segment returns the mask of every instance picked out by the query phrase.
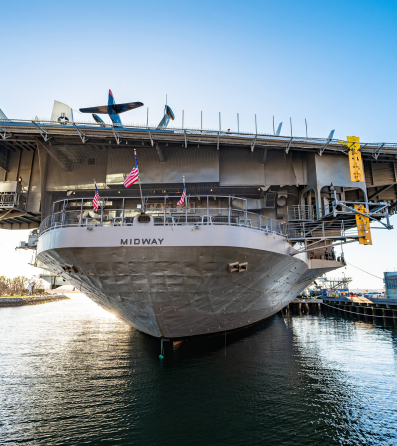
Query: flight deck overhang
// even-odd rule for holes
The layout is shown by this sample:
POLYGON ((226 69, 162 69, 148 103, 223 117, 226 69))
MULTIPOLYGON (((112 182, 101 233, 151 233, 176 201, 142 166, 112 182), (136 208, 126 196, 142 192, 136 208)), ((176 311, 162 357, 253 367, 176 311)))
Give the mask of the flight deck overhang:
POLYGON ((140 180, 144 196, 161 193, 165 196, 180 195, 183 175, 189 185, 189 194, 230 194, 256 200, 257 210, 270 217, 285 221, 287 206, 299 205, 316 208, 318 216, 333 196, 329 189, 332 185, 337 189, 338 199, 348 201, 378 200, 397 203, 397 144, 360 142, 359 151, 363 161, 363 181, 358 182, 351 179, 349 161, 352 151, 349 138, 345 141, 329 138, 307 138, 231 131, 176 128, 161 129, 150 127, 68 122, 63 124, 47 121, 0 120, 0 182, 21 181, 22 187, 20 197, 26 199, 26 205, 22 210, 19 202, 13 210, 3 209, 0 218, 0 227, 13 229, 37 226, 51 211, 52 202, 72 196, 79 198, 88 194, 83 191, 93 190, 95 180, 102 197, 106 189, 118 194, 120 199, 139 195, 138 184, 127 190, 122 185, 134 162, 134 148, 138 153, 140 180))
MULTIPOLYGON (((115 126, 107 124, 81 123, 70 123, 63 125, 47 121, 0 120, 0 136, 8 148, 21 143, 28 145, 36 140, 46 142, 52 139, 75 138, 83 144, 103 144, 132 145, 146 142, 157 149, 156 145, 171 144, 180 144, 185 147, 191 144, 198 145, 215 145, 218 150, 220 146, 231 146, 250 147, 252 152, 261 148, 271 148, 283 150, 287 153, 294 150, 315 152, 321 156, 325 153, 349 154, 349 141, 334 139, 311 138, 284 136, 226 131, 222 130, 175 129, 162 129, 138 126, 115 126)), ((397 157, 397 143, 368 143, 362 142, 360 150, 362 155, 376 160, 380 158, 388 159, 397 157)))

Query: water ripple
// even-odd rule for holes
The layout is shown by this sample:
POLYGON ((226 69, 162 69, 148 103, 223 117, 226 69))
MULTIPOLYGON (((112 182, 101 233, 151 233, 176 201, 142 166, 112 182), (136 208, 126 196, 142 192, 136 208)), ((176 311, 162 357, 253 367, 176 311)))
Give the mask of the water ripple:
POLYGON ((71 300, 36 306, 0 309, 0 444, 11 445, 232 445, 397 445, 397 354, 397 329, 393 326, 376 325, 354 318, 345 318, 331 313, 320 316, 295 316, 285 319, 279 316, 249 329, 227 335, 225 348, 225 335, 186 341, 175 347, 166 342, 165 360, 159 361, 159 341, 133 330, 105 312, 83 296, 74 294, 71 300))

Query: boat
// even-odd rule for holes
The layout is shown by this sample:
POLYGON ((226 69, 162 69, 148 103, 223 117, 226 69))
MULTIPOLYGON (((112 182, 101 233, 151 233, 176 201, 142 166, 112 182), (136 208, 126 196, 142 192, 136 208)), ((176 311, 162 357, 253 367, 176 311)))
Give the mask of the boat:
MULTIPOLYGON (((106 125, 101 119, 88 123, 78 123, 71 118, 54 121, 31 121, 0 119, 0 165, 4 172, 0 180, 0 227, 7 229, 36 229, 37 235, 34 245, 38 262, 63 282, 69 283, 127 324, 151 336, 176 339, 223 332, 248 326, 270 317, 282 309, 318 277, 345 265, 344 255, 328 256, 326 250, 351 242, 372 244, 370 223, 392 230, 388 217, 395 212, 397 200, 395 169, 396 144, 360 143, 358 137, 335 140, 332 133, 326 138, 291 137, 278 134, 253 134, 220 129, 212 130, 142 126, 124 126, 119 122, 106 125), (139 165, 139 181, 127 189, 122 185, 135 163, 135 152, 139 165), (99 194, 98 211, 94 210, 95 183, 99 194), (183 204, 178 205, 185 186, 186 194, 183 204)), ((166 108, 165 116, 175 116, 166 108)))

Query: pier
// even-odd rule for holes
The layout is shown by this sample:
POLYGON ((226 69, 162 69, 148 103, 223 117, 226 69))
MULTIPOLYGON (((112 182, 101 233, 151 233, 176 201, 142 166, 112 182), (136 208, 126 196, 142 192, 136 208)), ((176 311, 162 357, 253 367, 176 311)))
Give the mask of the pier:
POLYGON ((284 316, 291 314, 306 315, 313 314, 319 314, 324 309, 333 309, 343 313, 360 315, 365 316, 370 316, 378 318, 387 318, 397 320, 397 299, 368 298, 359 296, 357 297, 346 297, 314 299, 302 299, 298 298, 294 300, 279 313, 284 316))
POLYGON ((40 296, 25 296, 17 297, 13 296, 7 297, 0 297, 0 307, 10 307, 30 305, 34 305, 70 299, 63 295, 42 295, 40 296))

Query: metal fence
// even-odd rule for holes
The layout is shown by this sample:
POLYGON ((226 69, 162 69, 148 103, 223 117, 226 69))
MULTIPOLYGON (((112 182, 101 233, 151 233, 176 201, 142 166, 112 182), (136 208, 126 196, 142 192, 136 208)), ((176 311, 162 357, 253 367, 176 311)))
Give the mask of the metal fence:
POLYGON ((14 192, 3 192, 5 193, 0 193, 0 208, 7 208, 24 209, 26 204, 26 198, 21 195, 20 193, 14 192))
POLYGON ((336 220, 331 223, 326 221, 304 222, 296 222, 288 223, 286 235, 289 241, 294 242, 292 241, 308 242, 318 240, 327 240, 327 239, 343 241, 344 244, 349 239, 358 239, 359 236, 364 237, 364 234, 359 234, 355 220, 336 220))
MULTIPOLYGON (((7 133, 31 133, 43 137, 45 141, 51 136, 62 135, 80 136, 85 141, 87 137, 91 139, 95 138, 110 137, 115 138, 119 145, 120 139, 139 139, 143 133, 147 133, 147 139, 153 141, 153 134, 175 140, 187 142, 191 140, 197 143, 197 139, 202 140, 203 136, 211 138, 216 143, 219 139, 228 140, 234 139, 238 143, 247 144, 247 139, 251 139, 251 145, 260 144, 261 140, 267 144, 271 141, 274 145, 285 148, 286 143, 293 143, 294 148, 313 148, 314 150, 331 151, 345 154, 347 146, 351 145, 346 141, 342 141, 346 144, 339 144, 342 140, 323 138, 302 137, 286 135, 263 133, 257 131, 256 120, 254 129, 254 120, 252 120, 252 132, 241 132, 237 116, 236 125, 233 131, 221 128, 221 119, 219 119, 219 128, 207 129, 199 128, 186 128, 183 122, 181 127, 177 126, 160 129, 155 125, 149 125, 149 122, 137 124, 125 124, 121 127, 116 125, 98 123, 70 122, 65 125, 43 119, 33 121, 29 120, 10 119, 0 120, 2 130, 0 130, 4 139, 7 133)), ((370 154, 375 157, 385 154, 395 155, 397 151, 397 144, 380 142, 366 143, 361 142, 361 152, 370 154)))
MULTIPOLYGON (((232 208, 231 203, 236 197, 202 196, 188 197, 184 205, 180 207, 176 206, 177 197, 145 197, 146 213, 153 216, 155 226, 211 225, 223 225, 243 227, 285 235, 287 231, 287 225, 260 214, 232 208), (163 201, 160 207, 158 202, 156 207, 150 206, 150 200, 159 199, 163 201), (219 202, 219 206, 213 206, 219 202)), ((142 213, 138 206, 132 209, 125 205, 127 200, 137 202, 137 199, 121 199, 117 197, 107 197, 101 199, 103 204, 96 213, 92 208, 87 209, 91 199, 67 200, 62 200, 54 204, 53 209, 61 207, 60 211, 54 212, 43 220, 40 226, 40 235, 47 231, 57 228, 64 227, 124 226, 133 226, 136 219, 142 213), (117 199, 123 206, 106 209, 106 203, 117 203, 117 199), (81 201, 80 209, 68 210, 68 205, 73 202, 75 208, 79 200, 81 201)))
MULTIPOLYGON (((344 219, 326 220, 318 220, 314 218, 315 209, 311 206, 297 206, 289 207, 288 211, 289 219, 288 223, 274 220, 257 212, 249 212, 247 199, 231 196, 199 195, 195 196, 187 196, 185 203, 181 206, 177 206, 179 197, 157 196, 144 197, 143 204, 138 197, 100 197, 98 213, 93 210, 92 198, 76 198, 60 200, 53 203, 53 209, 52 214, 45 218, 40 225, 40 235, 49 230, 62 227, 127 226, 135 226, 137 217, 142 213, 142 205, 147 215, 152 215, 154 226, 213 225, 224 225, 242 227, 284 235, 292 242, 329 239, 345 241, 349 239, 355 239, 359 238, 355 215, 350 209, 339 210, 344 219)), ((377 203, 376 212, 383 211, 383 203, 379 210, 377 203)))
POLYGON ((291 221, 314 221, 316 216, 315 210, 315 206, 309 205, 291 205, 293 206, 288 206, 288 220, 291 221))

